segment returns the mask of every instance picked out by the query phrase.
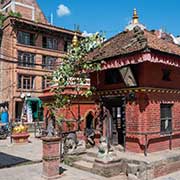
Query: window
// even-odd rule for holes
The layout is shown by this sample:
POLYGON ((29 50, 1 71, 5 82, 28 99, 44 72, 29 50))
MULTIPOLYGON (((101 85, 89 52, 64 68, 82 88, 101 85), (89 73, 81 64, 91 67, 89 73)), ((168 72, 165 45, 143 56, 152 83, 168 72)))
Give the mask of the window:
POLYGON ((123 82, 119 71, 118 69, 109 69, 111 70, 106 70, 105 75, 105 83, 108 84, 112 84, 119 83, 123 82))
POLYGON ((162 69, 162 71, 163 75, 162 80, 167 81, 171 81, 170 77, 171 71, 172 70, 166 69, 162 69))
POLYGON ((31 90, 29 89, 34 89, 35 80, 35 76, 32 76, 19 74, 18 77, 18 89, 26 89, 31 90))
POLYGON ((47 77, 42 77, 42 89, 46 89, 46 88, 50 87, 50 79, 47 77))
POLYGON ((71 41, 64 41, 64 52, 67 52, 70 45, 71 45, 71 41))
POLYGON ((160 106, 160 110, 161 126, 161 133, 170 133, 172 129, 172 104, 161 104, 160 106))
POLYGON ((56 38, 48 37, 43 37, 43 48, 54 49, 54 50, 58 50, 58 40, 56 38))
POLYGON ((19 66, 28 67, 34 67, 35 65, 35 54, 31 53, 18 51, 18 64, 19 66))
POLYGON ((19 31, 18 34, 18 43, 28 45, 35 45, 35 41, 34 34, 26 32, 19 31))
POLYGON ((42 62, 42 66, 44 69, 53 70, 54 69, 56 64, 56 60, 57 58, 56 57, 48 56, 43 56, 42 62))

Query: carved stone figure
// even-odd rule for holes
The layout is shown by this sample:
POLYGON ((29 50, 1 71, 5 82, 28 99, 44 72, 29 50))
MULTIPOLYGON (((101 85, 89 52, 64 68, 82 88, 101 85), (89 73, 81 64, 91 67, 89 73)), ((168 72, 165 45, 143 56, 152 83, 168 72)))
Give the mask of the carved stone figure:
POLYGON ((86 134, 88 142, 91 146, 94 146, 95 144, 94 137, 95 139, 95 133, 93 129, 88 129, 87 127, 86 132, 86 134))
POLYGON ((98 147, 98 153, 97 157, 106 161, 110 161, 116 158, 116 154, 113 149, 112 146, 108 147, 107 141, 105 137, 102 136, 100 139, 100 143, 98 147))
POLYGON ((84 152, 85 152, 86 149, 85 142, 86 141, 82 140, 78 141, 77 138, 76 134, 74 133, 69 133, 64 142, 63 148, 64 150, 64 154, 68 154, 71 155, 76 154, 80 154, 84 152))
POLYGON ((54 136, 54 129, 52 120, 51 119, 48 123, 47 132, 48 133, 47 136, 51 136, 49 137, 54 136))

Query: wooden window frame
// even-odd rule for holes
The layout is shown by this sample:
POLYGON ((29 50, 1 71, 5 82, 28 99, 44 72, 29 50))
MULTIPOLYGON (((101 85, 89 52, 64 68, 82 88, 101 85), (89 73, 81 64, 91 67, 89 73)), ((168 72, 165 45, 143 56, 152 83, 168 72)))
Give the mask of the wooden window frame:
POLYGON ((160 130, 161 134, 168 134, 172 132, 172 108, 173 104, 160 104, 160 130), (167 127, 169 128, 164 129, 163 127, 165 123, 168 123, 167 127), (166 115, 163 115, 164 112, 163 111, 166 111, 166 115), (164 110, 163 109, 164 107, 164 110), (170 112, 167 112, 168 111, 170 112))
POLYGON ((43 48, 51 49, 56 50, 58 50, 58 39, 53 37, 47 36, 43 36, 42 42, 43 40, 42 44, 43 48))
POLYGON ((19 31, 17 37, 17 42, 21 44, 35 46, 35 35, 32 33, 24 31, 19 31))
POLYGON ((42 56, 42 68, 45 69, 50 70, 54 70, 55 69, 55 65, 57 61, 57 57, 49 56, 42 56))
POLYGON ((18 66, 29 67, 35 67, 35 54, 27 52, 18 51, 18 66))
POLYGON ((50 87, 50 79, 48 77, 44 77, 43 75, 42 80, 42 89, 46 89, 46 88, 50 87))
POLYGON ((18 89, 31 90, 32 90, 36 87, 34 87, 35 83, 35 76, 31 75, 18 74, 18 89))

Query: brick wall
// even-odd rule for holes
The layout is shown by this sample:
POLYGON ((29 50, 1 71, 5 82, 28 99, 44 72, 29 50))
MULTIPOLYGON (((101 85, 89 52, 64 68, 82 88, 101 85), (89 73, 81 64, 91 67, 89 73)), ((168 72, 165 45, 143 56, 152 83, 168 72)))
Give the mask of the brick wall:
MULTIPOLYGON (((135 93, 136 99, 134 102, 128 102, 126 106, 126 129, 127 133, 126 142, 126 146, 127 150, 137 152, 143 152, 145 143, 145 136, 139 135, 128 134, 128 132, 160 132, 160 103, 169 103, 173 104, 172 109, 172 124, 174 130, 180 129, 180 94, 168 92, 164 93, 156 91, 156 92, 151 91, 151 92, 146 91, 145 93, 139 91, 135 93)), ((135 76, 139 87, 146 87, 166 89, 180 89, 180 77, 179 68, 172 66, 165 65, 160 63, 155 63, 146 62, 131 66, 136 66, 135 76), (170 70, 170 81, 166 81, 162 80, 163 76, 163 69, 167 69, 170 70)), ((169 147, 169 136, 165 135, 156 134, 154 135, 148 135, 148 152, 158 151, 170 148, 169 147)), ((106 95, 106 90, 113 90, 118 89, 125 88, 125 84, 116 84, 108 85, 104 83, 105 81, 104 71, 100 72, 91 74, 92 85, 96 86, 98 91, 104 90, 106 95), (99 78, 102 81, 98 81, 99 78)), ((172 142, 172 147, 180 147, 180 135, 174 134, 172 142)), ((128 94, 122 94, 126 96, 128 94)))
MULTIPOLYGON (((9 7, 4 11, 8 12, 14 10, 17 12, 20 12, 23 18, 31 20, 33 20, 33 15, 36 22, 40 22, 45 24, 48 23, 48 22, 46 18, 40 8, 39 5, 38 5, 36 0, 16 0, 15 3, 15 9, 13 9, 13 4, 12 7, 9 7)), ((7 4, 9 4, 10 0, 5 1, 3 4, 0 4, 0 8, 5 7, 6 7, 7 4)))
MULTIPOLYGON (((154 93, 149 93, 145 94, 145 92, 143 96, 146 96, 146 101, 142 99, 142 94, 136 94, 137 99, 136 102, 130 104, 128 103, 126 107, 126 127, 127 132, 134 132, 132 131, 141 132, 160 132, 160 104, 163 103, 168 103, 173 104, 172 109, 172 122, 173 130, 180 130, 179 116, 180 112, 180 94, 154 93)), ((167 134, 161 135, 163 134, 155 134, 151 135, 148 135, 148 152, 158 151, 162 150, 169 149, 169 135, 167 134)), ((144 148, 145 140, 145 136, 135 135, 129 135, 127 133, 127 150, 131 151, 142 152, 143 152, 144 148)), ((172 146, 173 148, 177 147, 180 147, 180 134, 174 133, 173 134, 172 142, 172 146)))
POLYGON ((51 33, 51 37, 57 38, 58 35, 59 49, 55 50, 50 49, 42 48, 42 36, 49 35, 49 33, 43 32, 39 32, 31 31, 28 27, 26 32, 36 33, 36 46, 25 45, 17 43, 17 34, 19 30, 26 31, 25 29, 17 28, 10 26, 10 17, 5 21, 2 39, 1 55, 5 55, 2 57, 8 61, 1 61, 0 67, 1 69, 0 73, 1 79, 1 87, 0 100, 1 102, 8 101, 9 103, 9 117, 13 119, 15 118, 15 103, 22 101, 19 94, 30 92, 32 97, 37 97, 42 95, 42 77, 48 74, 51 74, 51 71, 42 68, 42 59, 43 55, 54 56, 52 57, 57 57, 57 65, 60 62, 65 53, 65 52, 61 51, 63 46, 65 37, 72 38, 72 35, 54 32, 51 33), (35 89, 31 90, 27 90, 17 89, 17 82, 18 84, 17 78, 18 74, 31 75, 36 75, 35 82, 35 89), (28 67, 24 67, 18 66, 17 61, 18 55, 18 51, 28 52, 31 53, 35 53, 35 61, 36 65, 32 68, 28 67), (2 92, 3 88, 5 90, 2 92), (10 63, 13 62, 15 63, 10 63))
MULTIPOLYGON (((78 114, 78 105, 75 101, 69 108, 61 109, 60 108, 58 112, 59 116, 63 117, 72 124, 72 129, 70 130, 77 130, 78 126, 77 122, 78 114), (73 114, 71 113, 72 111, 73 113, 73 114)), ((82 120, 80 124, 81 130, 84 130, 86 127, 86 117, 90 111, 94 113, 96 108, 96 106, 94 102, 90 100, 86 100, 88 101, 80 101, 80 112, 81 120, 82 120)), ((67 131, 69 130, 67 125, 65 121, 63 124, 63 131, 67 131)), ((43 103, 51 102, 49 101, 53 99, 51 97, 50 100, 46 99, 47 98, 42 98, 43 103)), ((47 108, 45 108, 44 115, 45 117, 47 113, 47 108)))

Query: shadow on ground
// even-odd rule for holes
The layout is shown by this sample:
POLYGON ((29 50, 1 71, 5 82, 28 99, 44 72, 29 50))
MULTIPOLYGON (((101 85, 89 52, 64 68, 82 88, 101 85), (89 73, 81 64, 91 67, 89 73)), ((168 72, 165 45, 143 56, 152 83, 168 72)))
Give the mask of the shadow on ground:
POLYGON ((62 167, 59 167, 59 174, 64 174, 62 173, 68 170, 62 167))
POLYGON ((10 167, 22 164, 30 163, 31 162, 30 160, 15 156, 11 155, 1 152, 0 153, 0 169, 3 168, 10 167))

